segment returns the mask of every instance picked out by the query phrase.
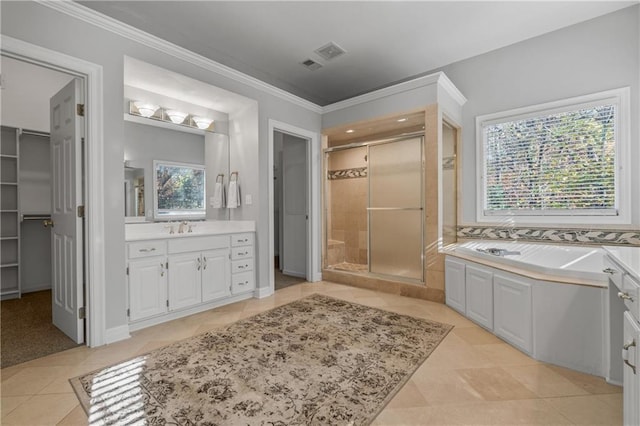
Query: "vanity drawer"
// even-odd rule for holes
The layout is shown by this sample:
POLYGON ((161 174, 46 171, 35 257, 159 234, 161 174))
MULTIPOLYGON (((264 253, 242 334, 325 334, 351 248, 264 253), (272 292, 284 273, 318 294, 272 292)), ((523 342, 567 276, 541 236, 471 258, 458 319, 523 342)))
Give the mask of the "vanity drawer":
POLYGON ((157 256, 161 256, 166 255, 166 241, 141 241, 139 242, 134 242, 128 243, 128 258, 131 259, 137 258, 157 256))
POLYGON ((604 268, 603 271, 608 274, 610 281, 614 283, 618 290, 621 290, 623 286, 623 270, 607 256, 604 256, 603 261, 604 268))
POLYGON ((176 238, 168 241, 168 253, 176 253, 198 251, 211 250, 225 248, 229 247, 229 236, 204 236, 202 237, 188 237, 176 238))
POLYGON ((254 240, 254 236, 253 233, 244 233, 242 234, 233 234, 231 237, 231 243, 232 247, 242 246, 247 245, 253 245, 254 240))
POLYGON ((619 295, 624 301, 625 305, 632 315, 638 320, 640 319, 640 283, 628 274, 625 274, 623 278, 623 283, 622 288, 619 295))
POLYGON ((254 251, 253 246, 243 246, 239 247, 236 247, 232 248, 232 260, 251 258, 254 256, 254 251))
POLYGON ((248 272, 244 272, 239 274, 232 275, 232 294, 241 293, 247 291, 253 290, 255 286, 254 275, 252 271, 248 272))
POLYGON ((233 274, 241 272, 250 271, 254 270, 253 269, 253 259, 243 259, 239 260, 235 260, 231 262, 231 269, 233 274))

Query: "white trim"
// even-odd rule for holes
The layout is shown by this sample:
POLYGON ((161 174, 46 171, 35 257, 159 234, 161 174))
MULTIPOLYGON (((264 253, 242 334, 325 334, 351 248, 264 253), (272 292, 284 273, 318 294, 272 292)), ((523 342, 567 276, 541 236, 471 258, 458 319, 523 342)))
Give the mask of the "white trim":
POLYGON ((427 85, 438 84, 444 90, 457 102, 462 106, 467 100, 446 75, 442 71, 432 74, 410 80, 387 87, 358 96, 322 107, 322 114, 347 108, 404 92, 411 91, 427 85))
POLYGON ((118 341, 125 340, 131 337, 129 327, 127 324, 121 326, 110 328, 105 331, 105 344, 110 344, 118 341))
POLYGON ((105 289, 105 251, 104 210, 103 129, 103 67, 98 65, 61 53, 0 34, 0 42, 2 53, 17 58, 36 63, 84 77, 86 98, 85 102, 87 111, 85 124, 86 150, 86 173, 85 204, 87 213, 85 226, 86 252, 85 276, 87 281, 87 344, 92 347, 103 345, 105 341, 106 322, 105 289))
POLYGON ((316 113, 322 113, 322 107, 262 81, 224 65, 214 61, 134 27, 126 24, 72 1, 53 1, 35 0, 37 3, 113 33, 197 66, 272 95, 316 113))
POLYGON ((321 281, 320 266, 320 225, 321 209, 319 185, 320 173, 320 139, 317 133, 269 118, 268 143, 268 179, 269 243, 268 259, 269 267, 269 287, 273 293, 275 286, 274 276, 275 268, 273 260, 275 255, 274 240, 274 174, 273 170, 274 162, 273 154, 274 146, 274 132, 278 131, 305 139, 309 142, 308 157, 309 171, 309 182, 310 190, 308 196, 309 213, 307 247, 307 280, 311 282, 321 281))
POLYGON ((624 87, 545 103, 499 112, 476 116, 476 166, 477 170, 476 191, 478 195, 476 202, 476 224, 492 224, 499 223, 503 226, 517 226, 547 224, 551 223, 563 225, 568 224, 575 225, 579 223, 586 225, 632 225, 631 198, 631 177, 634 172, 631 168, 630 157, 630 87, 624 87), (523 212, 498 214, 487 214, 484 210, 485 186, 484 137, 483 127, 489 124, 543 114, 565 111, 572 108, 598 104, 604 102, 609 102, 618 105, 616 133, 616 190, 617 216, 609 213, 597 214, 588 211, 578 214, 572 213, 561 214, 542 211, 538 215, 527 214, 523 212))
POLYGON ((254 291, 254 298, 258 298, 258 299, 267 297, 271 296, 274 292, 274 289, 270 287, 262 287, 260 288, 256 288, 254 291))

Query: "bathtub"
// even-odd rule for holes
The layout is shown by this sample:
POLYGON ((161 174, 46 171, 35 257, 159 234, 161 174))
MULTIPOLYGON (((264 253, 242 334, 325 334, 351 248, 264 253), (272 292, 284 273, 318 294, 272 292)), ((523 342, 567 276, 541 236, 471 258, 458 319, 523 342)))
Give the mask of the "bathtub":
POLYGON ((553 277, 552 281, 561 281, 565 280, 570 283, 588 284, 607 287, 608 277, 603 271, 604 250, 598 247, 580 246, 552 245, 515 242, 502 242, 487 240, 478 240, 459 243, 454 246, 452 254, 472 260, 476 259, 481 263, 487 263, 499 268, 509 270, 516 269, 518 273, 531 273, 536 276, 541 275, 553 277), (500 251, 500 255, 494 254, 500 251))

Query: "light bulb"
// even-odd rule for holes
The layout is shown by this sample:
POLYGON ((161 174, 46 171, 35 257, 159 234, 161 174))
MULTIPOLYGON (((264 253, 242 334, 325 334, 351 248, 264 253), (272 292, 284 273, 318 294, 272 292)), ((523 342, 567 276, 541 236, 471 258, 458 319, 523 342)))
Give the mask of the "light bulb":
POLYGON ((193 120, 198 128, 203 130, 209 128, 213 120, 205 117, 195 116, 194 115, 193 120))
POLYGON ((172 122, 176 124, 180 124, 184 122, 185 119, 188 114, 175 110, 166 110, 166 113, 169 118, 172 122))
POLYGON ((147 118, 153 116, 160 106, 143 101, 136 101, 133 103, 140 115, 147 118))

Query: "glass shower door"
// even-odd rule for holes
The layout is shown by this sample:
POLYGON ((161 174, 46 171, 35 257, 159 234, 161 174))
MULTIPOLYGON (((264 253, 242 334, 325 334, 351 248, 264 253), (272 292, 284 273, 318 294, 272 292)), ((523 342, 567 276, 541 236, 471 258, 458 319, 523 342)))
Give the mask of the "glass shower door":
POLYGON ((423 210, 422 137, 371 145, 368 156, 369 170, 369 205, 368 209, 369 231, 369 265, 372 273, 423 281, 423 210))

